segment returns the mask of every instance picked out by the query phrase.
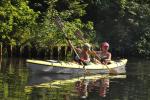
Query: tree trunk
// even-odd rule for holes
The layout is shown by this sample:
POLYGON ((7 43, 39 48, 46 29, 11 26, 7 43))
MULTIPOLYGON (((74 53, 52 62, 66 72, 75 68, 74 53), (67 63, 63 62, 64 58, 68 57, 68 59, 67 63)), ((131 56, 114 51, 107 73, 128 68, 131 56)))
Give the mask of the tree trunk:
POLYGON ((60 61, 61 60, 65 60, 65 55, 66 57, 65 52, 65 46, 61 46, 59 52, 60 61))
POLYGON ((2 62, 2 56, 0 56, 0 70, 1 72, 2 62))
POLYGON ((21 57, 23 53, 23 49, 25 48, 19 47, 19 56, 21 57))
POLYGON ((12 57, 13 53, 13 47, 14 46, 10 45, 10 57, 12 57))
POLYGON ((50 46, 50 59, 53 59, 53 48, 54 47, 50 46))
POLYGON ((53 48, 53 57, 56 61, 58 58, 58 48, 59 47, 55 46, 53 48))
POLYGON ((31 48, 32 47, 28 46, 28 58, 31 58, 31 48))
POLYGON ((1 42, 0 43, 0 56, 2 56, 2 50, 3 46, 1 42))
POLYGON ((57 59, 60 60, 60 47, 57 46, 57 54, 58 52, 57 56, 58 55, 57 59))
POLYGON ((8 45, 7 50, 8 57, 12 57, 13 53, 13 46, 12 45, 8 45))
POLYGON ((67 46, 65 46, 65 61, 67 58, 67 46))

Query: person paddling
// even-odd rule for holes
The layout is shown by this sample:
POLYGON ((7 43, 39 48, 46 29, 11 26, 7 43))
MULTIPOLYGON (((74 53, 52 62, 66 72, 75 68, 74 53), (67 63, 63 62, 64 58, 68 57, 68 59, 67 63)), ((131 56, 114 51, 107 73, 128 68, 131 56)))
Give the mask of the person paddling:
POLYGON ((96 56, 97 60, 95 59, 94 61, 99 63, 106 64, 110 63, 111 59, 111 53, 107 50, 109 50, 109 44, 106 42, 102 42, 104 43, 100 44, 100 51, 94 51, 94 53, 99 57, 97 58, 96 56), (99 58, 100 58, 100 59, 99 60, 99 58))
POLYGON ((79 59, 76 55, 75 59, 76 61, 81 62, 85 65, 89 64, 91 60, 90 57, 89 52, 90 54, 90 51, 91 45, 87 43, 83 43, 85 44, 83 45, 82 49, 80 48, 76 48, 76 49, 80 56, 80 57, 79 59))

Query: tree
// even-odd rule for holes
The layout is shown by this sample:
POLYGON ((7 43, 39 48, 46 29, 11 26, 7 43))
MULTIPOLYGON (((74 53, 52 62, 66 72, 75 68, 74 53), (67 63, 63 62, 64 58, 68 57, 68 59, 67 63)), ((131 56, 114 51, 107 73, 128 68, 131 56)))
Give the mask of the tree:
POLYGON ((2 0, 0 4, 0 24, 1 22, 0 31, 0 35, 1 41, 5 43, 6 45, 15 46, 13 45, 18 45, 22 46, 26 41, 27 43, 28 37, 30 37, 30 29, 35 23, 35 21, 38 15, 38 13, 36 13, 31 9, 29 8, 27 0, 8 0, 6 1, 2 0))
POLYGON ((121 49, 128 50, 128 52, 132 53, 133 55, 137 55, 146 56, 150 55, 149 50, 149 37, 148 39, 149 33, 149 19, 150 15, 149 10, 150 8, 148 2, 150 1, 130 0, 114 0, 116 1, 108 0, 85 0, 86 3, 87 1, 89 5, 90 5, 88 9, 91 14, 90 13, 92 19, 90 20, 93 20, 96 31, 96 37, 98 42, 107 41, 108 41, 115 50, 117 50, 121 51, 121 49), (94 10, 96 11, 92 12, 94 8, 94 10))
MULTIPOLYGON (((91 22, 87 22, 87 24, 83 23, 79 18, 85 14, 85 7, 88 5, 83 3, 79 0, 74 1, 70 0, 54 0, 46 0, 42 1, 36 2, 34 4, 42 5, 39 7, 44 8, 44 9, 44 10, 40 10, 42 18, 42 21, 39 22, 34 35, 33 36, 35 44, 37 44, 37 47, 49 47, 50 45, 54 46, 55 45, 60 45, 58 46, 65 45, 66 45, 66 41, 64 37, 64 34, 59 30, 55 24, 55 17, 58 16, 62 18, 63 20, 64 26, 64 30, 72 40, 75 44, 82 42, 75 38, 74 34, 75 30, 80 29, 84 32, 87 32, 81 34, 85 34, 85 35, 89 41, 90 40, 94 37, 94 34, 90 35, 92 34, 90 32, 94 33, 93 28, 93 23, 91 22), (44 6, 45 5, 48 5, 48 7, 46 6, 45 9, 44 6), (46 3, 43 6, 43 2, 46 3)), ((37 8, 33 8, 35 9, 33 10, 37 10, 37 8)), ((39 9, 41 8, 38 8, 39 9)))

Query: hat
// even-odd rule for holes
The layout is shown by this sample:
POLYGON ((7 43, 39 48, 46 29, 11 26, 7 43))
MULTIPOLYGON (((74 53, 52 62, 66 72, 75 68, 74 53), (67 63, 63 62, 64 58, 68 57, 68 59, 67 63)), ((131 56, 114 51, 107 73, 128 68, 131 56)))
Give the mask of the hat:
POLYGON ((89 49, 90 51, 91 45, 88 43, 84 43, 83 48, 89 49))

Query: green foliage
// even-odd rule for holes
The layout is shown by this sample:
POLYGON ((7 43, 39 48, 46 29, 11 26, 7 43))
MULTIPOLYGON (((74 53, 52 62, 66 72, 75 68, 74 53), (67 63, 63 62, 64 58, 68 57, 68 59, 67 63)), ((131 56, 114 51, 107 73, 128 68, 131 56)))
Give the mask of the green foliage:
POLYGON ((138 41, 136 41, 135 45, 136 43, 136 46, 138 53, 144 56, 149 56, 150 54, 150 49, 149 51, 150 47, 150 30, 148 26, 147 29, 146 27, 144 31, 143 29, 143 32, 141 36, 138 41))
MULTIPOLYGON (((42 14, 43 18, 42 22, 40 22, 32 29, 33 31, 33 33, 30 40, 31 40, 31 43, 35 45, 35 46, 39 48, 39 47, 44 48, 52 46, 56 46, 68 45, 65 38, 64 33, 56 26, 55 21, 55 17, 58 16, 61 18, 62 18, 62 22, 64 23, 64 27, 63 29, 65 33, 66 33, 73 43, 74 45, 77 44, 81 43, 81 40, 77 39, 74 34, 74 32, 78 29, 83 31, 85 33, 81 33, 87 35, 92 33, 94 33, 93 28, 93 23, 89 21, 87 24, 85 24, 81 21, 80 17, 84 15, 85 15, 85 8, 87 5, 88 4, 81 3, 80 0, 73 1, 71 0, 66 0, 60 1, 62 0, 54 1, 48 0, 46 1, 50 3, 46 4, 49 5, 47 9, 45 9, 45 13, 42 14), (59 8, 61 7, 59 6, 63 4, 64 4, 68 5, 63 9, 59 8), (86 32, 87 31, 89 32, 86 32)), ((88 41, 92 38, 94 37, 94 34, 90 35, 87 38, 88 41)), ((41 3, 40 1, 39 3, 41 3)))
POLYGON ((30 35, 30 31, 29 31, 31 26, 35 24, 35 20, 38 15, 39 14, 35 13, 32 9, 31 10, 27 4, 26 0, 20 0, 22 1, 18 0, 12 1, 10 2, 9 0, 7 1, 1 2, 0 11, 0 34, 1 32, 0 36, 2 40, 3 42, 3 40, 7 43, 11 44, 12 45, 16 45, 16 44, 20 45, 24 43, 28 40, 28 38, 30 35))
POLYGON ((94 44, 98 44, 103 41, 107 41, 112 45, 110 46, 118 50, 122 49, 130 50, 131 52, 135 51, 136 53, 141 55, 146 56, 150 55, 149 37, 150 31, 149 29, 150 25, 150 5, 147 0, 146 1, 134 0, 42 0, 38 1, 30 0, 32 1, 24 0, 1 0, 0 5, 0 38, 3 43, 7 45, 13 45, 11 46, 17 45, 22 47, 26 45, 34 46, 37 48, 48 48, 51 46, 61 46, 68 45, 64 37, 64 33, 59 30, 55 23, 55 17, 58 16, 62 18, 64 25, 63 29, 75 46, 83 42, 77 38, 74 33, 77 29, 81 30, 81 33, 88 43, 89 42, 94 44))
POLYGON ((29 45, 27 46, 32 46, 39 49, 45 48, 46 49, 52 46, 56 46, 68 45, 64 36, 64 33, 61 32, 55 24, 55 20, 54 20, 56 16, 60 16, 64 21, 63 20, 64 26, 64 32, 67 33, 68 37, 70 38, 74 45, 82 43, 80 42, 82 41, 78 39, 74 36, 74 32, 78 29, 83 31, 82 33, 88 41, 92 41, 94 37, 93 24, 92 22, 88 21, 87 20, 85 24, 81 19, 86 13, 86 10, 87 4, 84 2, 80 0, 46 0, 36 1, 30 0, 32 1, 24 0, 1 0, 0 5, 0 36, 1 42, 6 45, 11 45, 12 47, 17 45, 17 47, 21 47, 21 50, 24 46, 29 45), (65 7, 61 6, 62 5, 63 5, 66 4, 65 7))
POLYGON ((122 48, 128 50, 128 52, 131 52, 138 53, 134 55, 138 55, 146 56, 150 55, 149 50, 150 50, 149 45, 149 39, 148 37, 150 33, 149 29, 150 25, 150 19, 149 21, 150 13, 150 6, 147 2, 149 1, 129 0, 131 1, 125 0, 114 0, 116 1, 108 0, 95 0, 97 1, 93 1, 95 3, 91 3, 92 1, 90 3, 90 5, 93 4, 91 7, 95 8, 96 12, 93 17, 94 18, 96 18, 96 20, 94 20, 96 32, 96 37, 98 42, 107 41, 110 43, 111 43, 111 47, 115 48, 117 51, 117 49, 121 50, 122 48), (96 6, 96 7, 92 7, 94 6, 96 6))
POLYGON ((149 42, 149 38, 148 38, 150 34, 150 30, 149 29, 150 25, 149 21, 150 22, 149 18, 150 16, 150 5, 148 4, 142 4, 134 2, 130 2, 128 3, 126 8, 128 17, 126 16, 127 19, 126 22, 128 26, 126 27, 131 30, 128 33, 128 37, 131 37, 132 42, 129 43, 132 44, 131 49, 137 51, 137 53, 143 56, 147 56, 150 55, 149 47, 150 49, 149 42))

